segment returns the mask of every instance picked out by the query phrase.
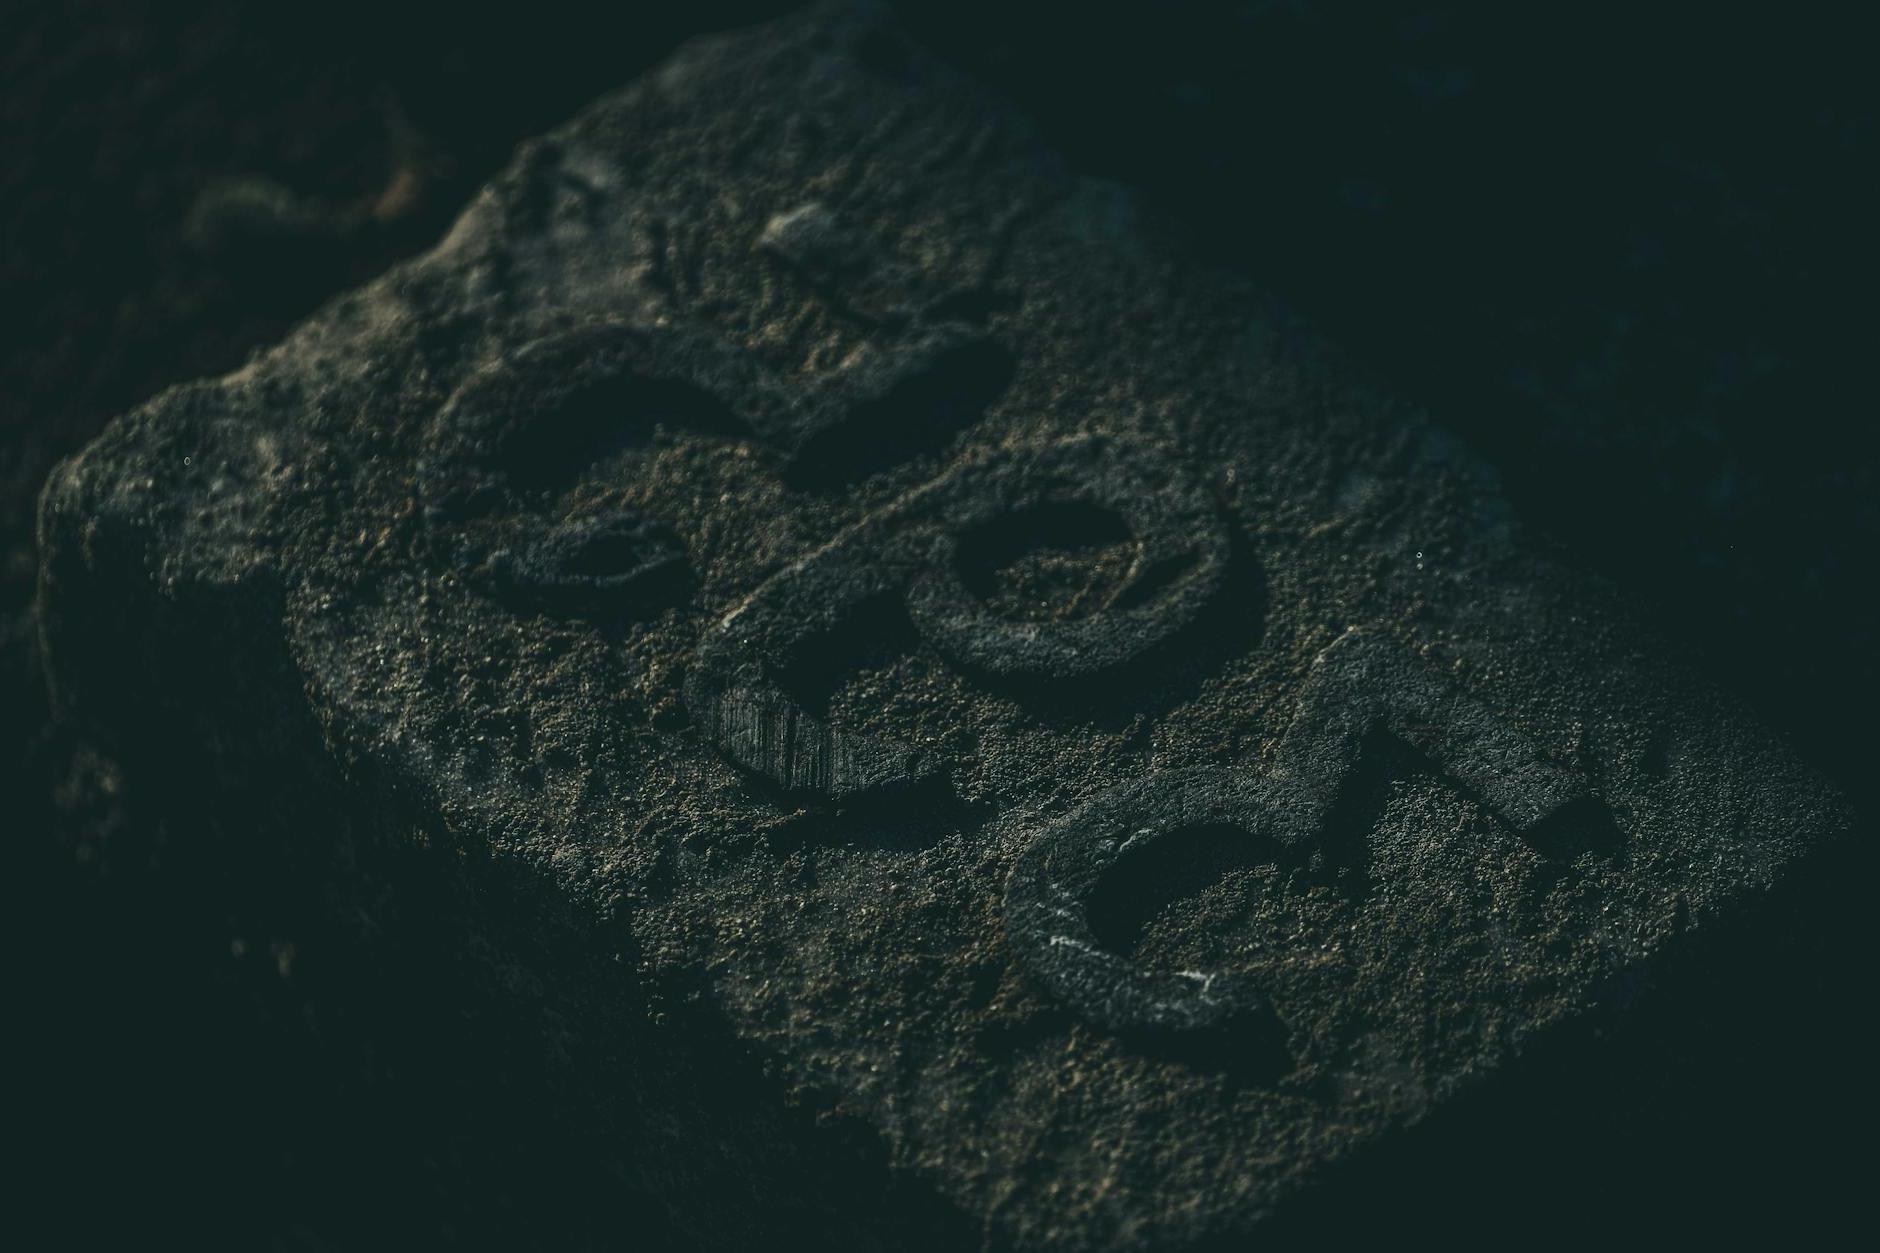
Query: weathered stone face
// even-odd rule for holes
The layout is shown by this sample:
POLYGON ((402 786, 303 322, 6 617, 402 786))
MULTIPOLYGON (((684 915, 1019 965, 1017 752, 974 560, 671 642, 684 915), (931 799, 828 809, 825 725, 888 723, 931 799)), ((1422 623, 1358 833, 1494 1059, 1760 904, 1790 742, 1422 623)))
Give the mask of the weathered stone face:
MULTIPOLYGON (((97 722, 133 734, 147 704, 207 709, 224 777, 303 743, 305 725, 337 766, 335 797, 382 837, 475 858, 577 937, 597 963, 562 992, 568 1050, 601 1058, 723 1048, 762 1062, 762 1101, 833 1106, 871 1126, 889 1163, 1001 1247, 1161 1247, 1240 1231, 1341 1160, 1505 1064, 1539 1033, 1630 997, 1666 953, 1736 911, 1845 820, 1837 801, 1726 702, 1689 682, 1600 586, 1529 554, 1485 470, 1437 432, 1363 387, 1263 301, 1180 258, 1113 190, 1067 176, 1000 107, 922 58, 877 18, 825 14, 701 46, 526 149, 434 252, 335 304, 237 374, 156 398, 54 476, 43 511, 45 641, 64 695, 97 722)), ((782 1154, 713 1148, 698 1093, 663 1091, 659 1065, 570 1064, 582 1092, 628 1091, 642 1157, 721 1154, 761 1173, 782 1154)))

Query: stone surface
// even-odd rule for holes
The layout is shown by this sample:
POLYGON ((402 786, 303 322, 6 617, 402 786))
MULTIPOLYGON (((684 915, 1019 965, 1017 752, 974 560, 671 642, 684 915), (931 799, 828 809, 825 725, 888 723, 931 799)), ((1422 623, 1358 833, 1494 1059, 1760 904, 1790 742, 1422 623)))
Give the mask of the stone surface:
POLYGON ((458 883, 474 987, 541 1003, 548 1090, 612 1143, 625 1189, 666 1198, 690 1239, 734 1247, 792 1214, 804 1230, 895 1244, 1134 1249, 1230 1241, 1319 1179, 1577 1021, 1625 1007, 1669 960, 1741 911, 1847 819, 1839 802, 1726 700, 1694 683, 1600 585, 1531 554, 1480 463, 1418 416, 1392 404, 1255 294, 1182 261, 1114 188, 1069 177, 1001 106, 925 59, 878 16, 835 9, 697 47, 523 151, 433 253, 336 302, 233 376, 166 392, 54 474, 42 505, 42 633, 61 701, 137 753, 200 751, 203 785, 290 850, 339 843, 367 879, 391 856, 458 883))

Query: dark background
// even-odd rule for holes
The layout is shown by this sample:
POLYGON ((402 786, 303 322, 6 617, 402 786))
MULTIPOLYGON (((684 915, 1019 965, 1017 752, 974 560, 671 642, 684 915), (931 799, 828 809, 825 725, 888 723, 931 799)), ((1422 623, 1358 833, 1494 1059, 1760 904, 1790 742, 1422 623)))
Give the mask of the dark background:
MULTIPOLYGON (((450 1046, 412 1025, 441 1013, 420 950, 394 936, 364 950, 323 924, 316 890, 254 884, 140 804, 137 782, 48 716, 31 630, 33 500, 47 470, 117 413, 167 384, 232 368, 325 299, 429 244, 514 145, 650 65, 685 36, 785 10, 785 4, 403 8, 86 2, 0 6, 0 770, 8 915, 20 929, 6 1018, 19 1045, 7 1121, 30 1166, 12 1223, 53 1222, 58 1244, 188 1237, 197 1245, 318 1249, 451 1244, 513 1248, 661 1242, 657 1222, 626 1201, 577 1136, 542 1119, 503 1051, 450 1046)), ((1275 289, 1399 393, 1422 402, 1499 465, 1518 510, 1568 562, 1604 574, 1720 684, 1744 696, 1872 816, 1876 414, 1869 362, 1875 327, 1875 77, 1857 6, 1559 3, 1025 5, 957 0, 899 5, 925 40, 1029 111, 1080 169, 1136 184, 1202 255, 1275 289)), ((1547 1061, 1422 1131, 1275 1236, 1691 1237, 1835 1230, 1865 1221, 1872 1104, 1865 844, 1827 853, 1788 890, 1601 1045, 1547 1061)))

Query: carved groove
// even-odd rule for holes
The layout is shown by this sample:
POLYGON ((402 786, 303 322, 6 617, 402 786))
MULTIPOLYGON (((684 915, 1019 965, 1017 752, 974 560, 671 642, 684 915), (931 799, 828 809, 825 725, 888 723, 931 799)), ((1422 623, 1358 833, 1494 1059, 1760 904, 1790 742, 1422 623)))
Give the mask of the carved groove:
MULTIPOLYGON (((1117 949, 1119 933, 1103 886, 1127 859, 1141 860, 1180 832, 1204 825, 1249 832, 1248 858, 1308 857, 1321 852, 1335 830, 1341 801, 1372 733, 1381 728, 1406 741, 1481 800, 1499 819, 1545 850, 1563 832, 1618 833, 1580 775, 1546 759, 1534 743, 1484 705, 1438 681, 1434 675, 1372 632, 1351 631, 1320 655, 1270 770, 1261 773, 1171 772, 1104 794, 1041 832, 1013 869, 1006 891, 1006 927, 1030 973, 1086 1018, 1112 1029, 1190 1030, 1214 1026, 1266 1005, 1262 995, 1229 970, 1166 972, 1145 970, 1117 949)), ((1582 850, 1570 845, 1551 854, 1566 857, 1582 850)))
POLYGON ((922 640, 969 672, 1060 681, 1120 666, 1143 655, 1191 622, 1222 586, 1228 551, 1226 532, 1211 501, 1185 480, 1159 450, 1084 437, 1036 448, 1010 450, 959 467, 860 523, 819 551, 774 576, 706 636, 687 682, 687 700, 719 749, 740 765, 790 790, 822 791, 829 799, 844 799, 875 788, 910 785, 941 768, 932 756, 885 739, 833 732, 778 681, 809 652, 823 648, 867 601, 903 597, 907 617, 922 640), (993 611, 963 583, 957 565, 959 536, 976 534, 1034 509, 1065 506, 1106 508, 1126 520, 1142 551, 1137 564, 1155 566, 1180 556, 1189 574, 1146 602, 1069 621, 1014 622, 993 611), (781 752, 776 745, 797 745, 808 734, 810 749, 781 752))

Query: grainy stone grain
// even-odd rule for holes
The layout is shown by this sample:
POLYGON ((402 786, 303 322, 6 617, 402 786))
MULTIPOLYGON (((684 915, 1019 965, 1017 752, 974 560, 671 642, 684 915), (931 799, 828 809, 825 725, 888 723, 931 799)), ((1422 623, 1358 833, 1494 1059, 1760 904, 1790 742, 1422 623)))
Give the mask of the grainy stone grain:
POLYGON ((170 391, 128 415, 51 478, 42 506, 42 633, 61 699, 101 728, 148 729, 158 708, 199 739, 213 786, 318 795, 360 845, 418 846, 485 886, 464 898, 492 995, 540 996, 553 1010, 543 1054, 558 1099, 615 1137, 635 1189, 670 1196, 678 1227, 701 1243, 740 1247, 787 1210, 830 1237, 915 1240, 854 1196, 855 1179, 922 1198, 946 1239, 1001 1248, 1156 1249, 1231 1240, 1340 1165, 1512 1062, 1540 1035, 1627 1003, 1672 954, 1741 911, 1847 819, 1839 801, 1726 700, 1694 683, 1601 586, 1530 554, 1482 464, 1421 418, 1380 396, 1254 292, 1176 261, 1119 190, 1070 177, 1000 105, 917 53, 877 14, 833 9, 695 47, 522 151, 433 252, 336 301, 234 375, 170 391))

